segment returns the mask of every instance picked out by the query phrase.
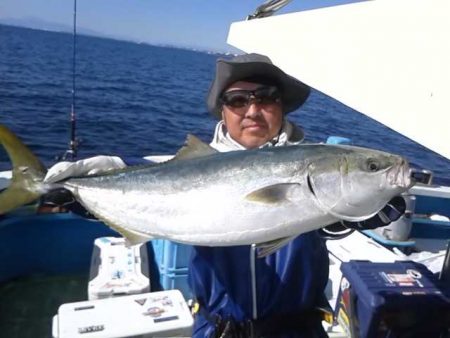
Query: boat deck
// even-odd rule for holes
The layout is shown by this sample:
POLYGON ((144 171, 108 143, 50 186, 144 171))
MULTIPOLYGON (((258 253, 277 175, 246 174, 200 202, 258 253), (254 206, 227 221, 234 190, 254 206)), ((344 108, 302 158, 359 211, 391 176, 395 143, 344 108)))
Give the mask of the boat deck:
POLYGON ((87 298, 88 275, 49 276, 39 275, 15 279, 8 282, 0 284, 0 337, 11 338, 41 338, 52 337, 52 318, 57 312, 60 305, 69 302, 81 301, 87 298))

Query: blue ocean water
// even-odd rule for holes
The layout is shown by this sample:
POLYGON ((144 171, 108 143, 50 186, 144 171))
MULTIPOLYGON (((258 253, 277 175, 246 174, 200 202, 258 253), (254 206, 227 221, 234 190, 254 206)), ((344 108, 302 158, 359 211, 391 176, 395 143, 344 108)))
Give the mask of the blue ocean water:
MULTIPOLYGON (((76 89, 77 137, 81 140, 79 158, 100 154, 113 154, 127 158, 140 157, 152 154, 172 154, 182 145, 188 132, 194 134, 207 142, 211 139, 216 121, 207 113, 205 99, 215 67, 215 60, 220 56, 200 52, 84 36, 77 36, 76 89)), ((67 148, 70 131, 69 117, 72 99, 72 35, 0 25, 0 123, 5 124, 21 137, 47 166, 53 164, 57 156, 62 155, 67 148)), ((306 104, 297 111, 290 114, 288 118, 304 127, 308 141, 321 142, 334 135, 350 138, 354 144, 393 152, 404 156, 417 167, 432 170, 436 176, 450 178, 450 161, 430 151, 393 131, 317 91, 313 91, 306 104)), ((10 164, 5 152, 0 149, 0 170, 10 169, 10 164)))

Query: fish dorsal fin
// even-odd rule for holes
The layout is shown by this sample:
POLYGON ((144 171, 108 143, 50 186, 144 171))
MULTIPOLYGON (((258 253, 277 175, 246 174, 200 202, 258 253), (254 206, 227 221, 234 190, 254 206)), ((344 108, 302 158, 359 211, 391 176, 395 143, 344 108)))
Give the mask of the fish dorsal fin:
POLYGON ((279 184, 270 185, 254 191, 246 195, 245 199, 249 201, 262 203, 269 204, 273 204, 277 203, 284 202, 289 199, 289 195, 295 191, 295 189, 300 187, 300 183, 277 183, 279 184))
POLYGON ((185 144, 177 153, 173 159, 174 160, 178 160, 191 159, 201 157, 217 153, 219 152, 207 144, 203 142, 198 138, 192 134, 188 134, 185 144))

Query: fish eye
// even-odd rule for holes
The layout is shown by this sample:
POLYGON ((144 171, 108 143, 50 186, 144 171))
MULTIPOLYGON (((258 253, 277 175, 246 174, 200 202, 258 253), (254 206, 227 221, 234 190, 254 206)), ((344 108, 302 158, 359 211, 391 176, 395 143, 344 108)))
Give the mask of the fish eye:
POLYGON ((375 172, 379 170, 380 169, 380 165, 379 162, 373 159, 369 159, 368 161, 367 159, 367 169, 371 172, 375 172))

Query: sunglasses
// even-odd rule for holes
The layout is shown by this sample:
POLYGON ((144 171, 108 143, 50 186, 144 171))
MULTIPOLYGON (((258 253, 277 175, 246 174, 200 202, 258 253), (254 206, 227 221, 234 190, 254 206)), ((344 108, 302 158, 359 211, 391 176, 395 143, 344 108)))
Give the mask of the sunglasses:
POLYGON ((229 107, 234 108, 240 108, 248 106, 250 103, 252 101, 258 104, 272 104, 277 103, 281 101, 281 94, 276 87, 270 86, 272 87, 262 87, 251 91, 249 90, 234 90, 226 92, 222 95, 221 99, 223 104, 229 107))

